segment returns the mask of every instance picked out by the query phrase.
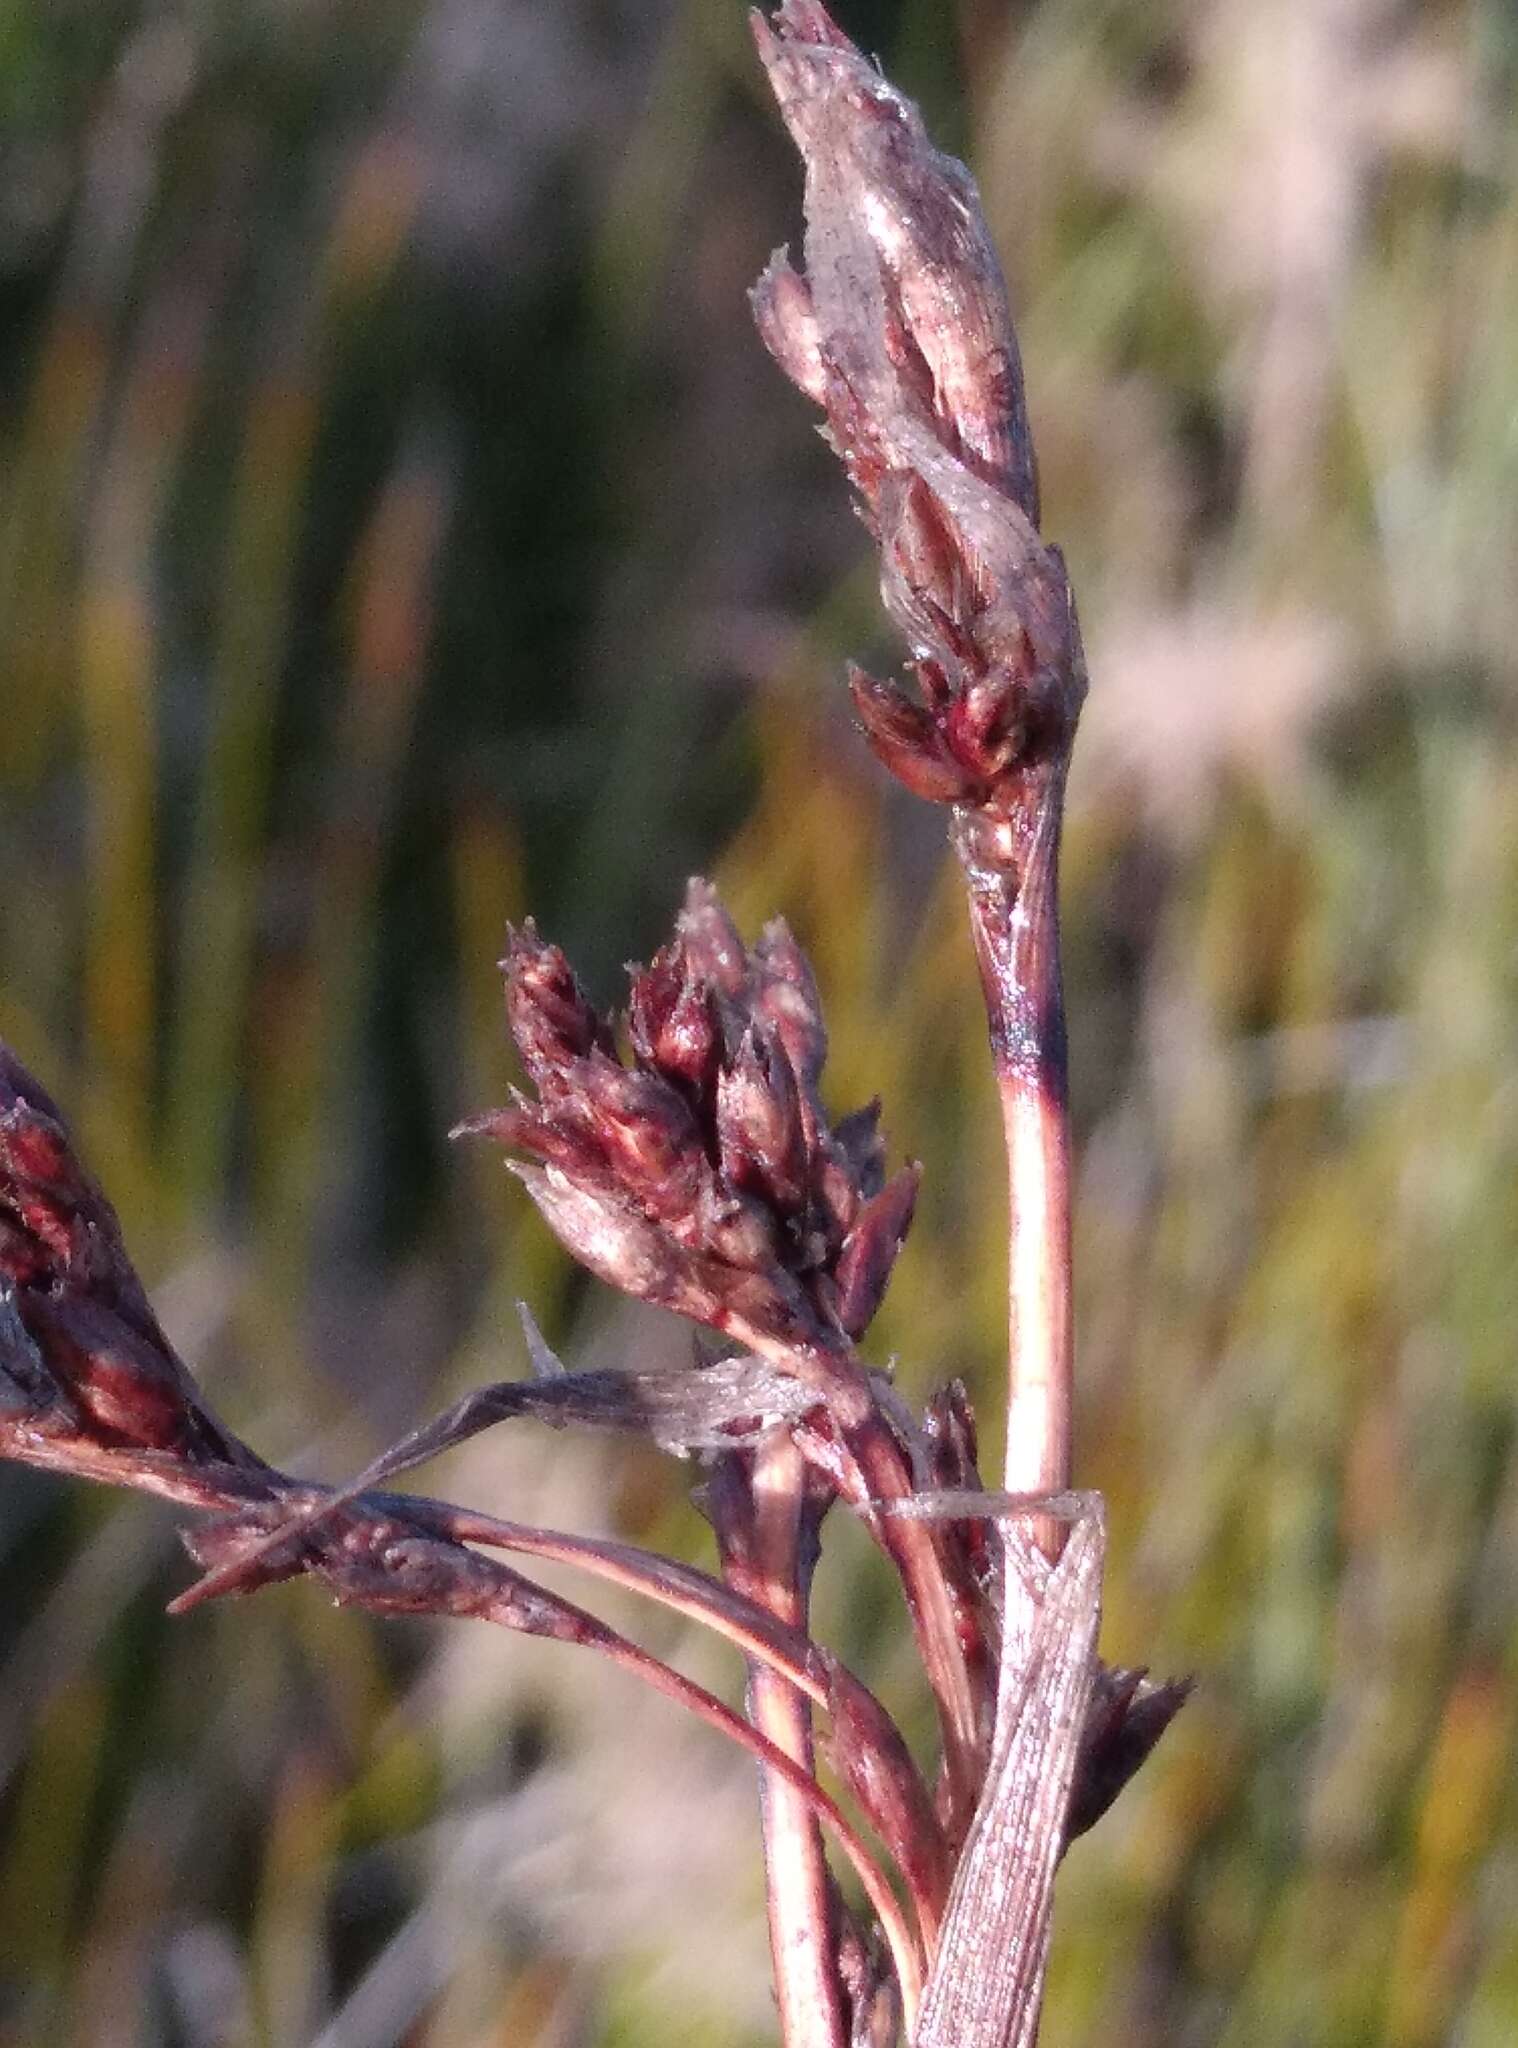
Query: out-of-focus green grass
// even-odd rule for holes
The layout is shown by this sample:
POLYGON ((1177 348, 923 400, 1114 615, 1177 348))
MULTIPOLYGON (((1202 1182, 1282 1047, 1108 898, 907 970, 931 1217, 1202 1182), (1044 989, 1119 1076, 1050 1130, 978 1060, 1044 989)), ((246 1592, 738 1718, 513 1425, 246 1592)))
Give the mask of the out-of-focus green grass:
MULTIPOLYGON (((684 1342, 577 1285, 498 1171, 440 1134, 506 1085, 492 963, 505 919, 533 907, 611 999, 619 960, 652 947, 690 866, 714 867, 747 926, 783 909, 813 949, 834 1022, 834 1099, 884 1094, 893 1143, 927 1162, 925 1202, 878 1338, 912 1391, 964 1372, 994 1438, 1003 1296, 999 1163, 967 951, 935 821, 884 792, 839 712, 841 654, 890 659, 838 480, 748 331, 742 289, 797 216, 797 183, 727 0, 652 6, 453 0, 227 9, 23 0, 0 23, 0 1028, 69 1104, 171 1326, 228 1415, 268 1452, 335 1475, 467 1383, 522 1369, 510 1300, 525 1293, 571 1355, 605 1360, 684 1342)), ((1048 2042, 1499 2048, 1518 2036, 1518 1814, 1514 1801, 1518 1236, 1518 29, 1499 1, 881 2, 840 11, 976 160, 1016 286, 1052 530, 1073 559, 1094 673, 1066 861, 1080 1191, 1081 1475, 1112 1501, 1107 1652, 1201 1678, 1161 1756, 1064 1872, 1048 2042)), ((171 1626, 160 1611, 185 1574, 164 1509, 0 1475, 0 2044, 744 2044, 770 2038, 747 1767, 571 1654, 467 1629, 380 1628, 294 1588, 171 1626)), ((680 1475, 638 1451, 525 1435, 481 1442, 436 1481, 479 1503, 703 1551, 680 1475)), ((924 1732, 905 1642, 863 1549, 839 1531, 819 1592, 820 1622, 924 1732)), ((613 1608, 712 1683, 738 1682, 716 1650, 613 1608)))

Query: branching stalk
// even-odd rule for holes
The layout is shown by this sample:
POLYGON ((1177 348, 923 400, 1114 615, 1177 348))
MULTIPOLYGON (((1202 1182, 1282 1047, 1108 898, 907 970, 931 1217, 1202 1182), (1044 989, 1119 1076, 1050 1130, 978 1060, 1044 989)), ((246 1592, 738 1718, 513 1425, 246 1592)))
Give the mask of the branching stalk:
MULTIPOLYGON (((915 1478, 898 1442, 870 1394, 864 1372, 852 1361, 828 1361, 837 1389, 830 1404, 834 1423, 858 1473, 862 1491, 856 1504, 864 1511, 872 1531, 900 1575, 911 1622, 939 1716, 945 1788, 946 1822, 951 1838, 961 1837, 974 1811, 988 1755, 989 1727, 969 1674, 946 1579, 939 1536, 931 1526, 917 1521, 880 1518, 873 1504, 907 1498, 917 1491, 915 1478)), ((817 1361, 753 1332, 748 1335, 756 1351, 778 1364, 790 1363, 793 1371, 821 1373, 817 1361)))
MULTIPOLYGON (((433 1612, 480 1619, 598 1650, 737 1742, 782 1781, 800 1806, 831 1829, 858 1877, 889 1945, 907 2006, 914 2010, 922 1985, 922 1944, 857 1829, 801 1762, 711 1694, 573 1603, 551 1595, 437 1533, 452 1517, 440 1504, 383 1496, 344 1503, 333 1530, 314 1518, 313 1554, 286 1569, 310 1569, 327 1579, 340 1602, 386 1612, 433 1612)), ((165 1452, 95 1444, 0 1415, 0 1456, 112 1484, 140 1487, 199 1509, 261 1510, 281 1527, 299 1527, 309 1491, 249 1456, 248 1466, 214 1460, 198 1467, 165 1452)), ((256 1523, 238 1558, 267 1537, 256 1523)), ((270 1565, 263 1580, 282 1575, 270 1565)))

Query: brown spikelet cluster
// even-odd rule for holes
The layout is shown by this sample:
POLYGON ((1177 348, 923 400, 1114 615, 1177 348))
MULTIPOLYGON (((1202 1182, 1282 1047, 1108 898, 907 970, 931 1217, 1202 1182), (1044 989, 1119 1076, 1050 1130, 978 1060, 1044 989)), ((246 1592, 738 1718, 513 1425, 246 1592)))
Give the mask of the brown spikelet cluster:
POLYGON ((591 1006, 564 956, 528 925, 513 934, 504 963, 509 1026, 536 1095, 462 1124, 530 1156, 514 1167, 551 1227, 578 1261, 623 1291, 736 1337, 800 1346, 859 1336, 875 1313, 911 1219, 919 1177, 915 1164, 886 1179, 876 1102, 830 1126, 818 1092, 827 1042, 816 987, 806 958, 784 923, 778 920, 747 950, 709 884, 692 882, 673 940, 631 976, 623 1059, 613 1025, 591 1006))
POLYGON ((228 1440, 201 1403, 193 1383, 168 1344, 125 1251, 115 1210, 73 1154, 61 1112, 8 1049, 0 1045, 0 1337, 8 1367, 0 1376, 0 1406, 27 1413, 34 1426, 65 1432, 80 1426, 99 1439, 145 1450, 228 1455, 228 1440))
POLYGON ((854 669, 849 681, 870 746, 895 776, 921 797, 999 814, 1014 807, 1024 773, 1066 750, 1086 683, 1073 601, 1060 551, 1040 540, 1036 467, 1006 289, 969 171, 932 147, 919 113, 840 32, 815 0, 786 0, 771 23, 754 15, 755 42, 806 170, 804 273, 780 250, 752 294, 760 334, 785 373, 827 413, 825 436, 843 462, 880 553, 882 602, 909 642, 920 698, 854 669))

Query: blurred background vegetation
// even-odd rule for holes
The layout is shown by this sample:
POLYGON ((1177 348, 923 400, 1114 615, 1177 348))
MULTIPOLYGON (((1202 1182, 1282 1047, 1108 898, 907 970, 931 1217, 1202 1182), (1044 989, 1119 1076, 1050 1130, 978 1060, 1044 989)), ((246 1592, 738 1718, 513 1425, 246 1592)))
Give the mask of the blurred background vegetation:
MULTIPOLYGON (((448 1148, 443 1132, 507 1085, 494 963, 506 918, 533 909, 605 1000, 658 941, 690 869, 715 871, 746 928, 782 909, 813 948, 834 1024, 833 1101, 884 1094, 892 1146, 927 1162, 926 1201, 878 1335, 912 1391, 963 1372, 994 1439, 1003 1289, 998 1151, 968 949, 936 818, 889 791, 847 725, 835 676, 844 652, 891 661, 841 482, 748 326, 744 287, 799 220, 799 181, 729 0, 6 0, 0 18, 0 1030, 70 1107, 170 1328, 232 1422, 278 1460, 335 1477, 467 1384, 524 1370, 511 1302, 523 1294, 574 1361, 682 1355, 681 1333, 575 1281, 492 1158, 448 1148)), ((1080 1177, 1081 1478, 1111 1496, 1108 1655, 1202 1678, 1162 1755, 1065 1868, 1046 2041, 1264 2048, 1508 2048, 1518 2027, 1518 149, 1518 11, 1506 0, 856 0, 839 11, 977 166, 1017 295, 1051 531, 1071 554, 1092 660, 1066 877, 1080 1177)), ((746 2048, 772 2039, 747 1764, 574 1653, 466 1627, 376 1625, 296 1586, 173 1625, 161 1610, 187 1573, 165 1509, 0 1472, 0 2044, 270 2048, 746 2048)), ((483 1506, 705 1553, 682 1473, 637 1450, 521 1431, 486 1437, 426 1481, 483 1506)), ((821 1624, 926 1733, 889 1590, 842 1529, 820 1583, 821 1624)), ((706 1643, 600 1602, 731 1697, 740 1675, 706 1643)))

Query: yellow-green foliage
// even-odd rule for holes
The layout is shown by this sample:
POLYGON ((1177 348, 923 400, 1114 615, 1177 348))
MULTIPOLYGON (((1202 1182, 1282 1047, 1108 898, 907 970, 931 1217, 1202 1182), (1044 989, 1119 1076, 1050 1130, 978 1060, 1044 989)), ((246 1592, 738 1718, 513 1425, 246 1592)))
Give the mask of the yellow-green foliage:
MULTIPOLYGON (((684 1337, 577 1284, 498 1168, 440 1134, 508 1083, 492 966, 505 920, 533 908, 611 1001, 621 958, 649 952, 691 866, 712 868, 746 929, 783 910, 812 949, 833 1021, 832 1099, 884 1095, 891 1145, 926 1162, 920 1221, 876 1332, 911 1393, 964 1373, 994 1447, 1003 1310, 1000 1163, 969 955, 935 819, 885 791, 840 711, 841 655, 890 659, 837 481, 746 325, 743 287, 798 218, 796 179, 747 54, 738 0, 576 8, 476 0, 152 9, 20 0, 0 25, 0 1028, 70 1108, 170 1326, 228 1416, 269 1453, 336 1476, 470 1382, 522 1372, 516 1295, 575 1359, 681 1353, 684 1337)), ((1046 2034, 1052 2047, 1503 2048, 1518 2036, 1518 1666, 1518 673, 1518 32, 1500 0, 865 1, 840 13, 975 159, 1016 288, 1050 529, 1071 554, 1094 676, 1065 859, 1079 1197, 1080 1474, 1112 1503, 1106 1653, 1201 1680, 1157 1760, 1065 1869, 1046 2034)), ((184 1577, 167 1510, 0 1472, 0 2048, 44 2043, 728 2048, 771 2039, 748 1766, 568 1650, 331 1612, 306 1585, 169 1625, 160 1610, 184 1577)), ((483 1440, 434 1477, 479 1504, 703 1551, 682 1474, 642 1451, 521 1432, 483 1440)), ((819 1589, 819 1622, 925 1734, 908 1648, 866 1547, 838 1528, 819 1589)), ((611 1602, 607 1611, 734 1697, 742 1678, 716 1649, 611 1602)))

